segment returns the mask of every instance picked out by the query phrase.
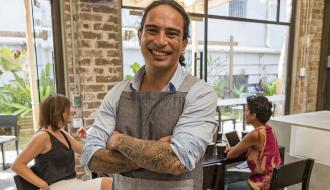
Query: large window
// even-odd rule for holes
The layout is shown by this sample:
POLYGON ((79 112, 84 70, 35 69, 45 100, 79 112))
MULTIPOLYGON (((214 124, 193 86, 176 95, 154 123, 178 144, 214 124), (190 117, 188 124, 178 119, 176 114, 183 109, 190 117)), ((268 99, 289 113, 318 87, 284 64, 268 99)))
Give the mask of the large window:
MULTIPOLYGON (((210 0, 206 2, 203 0, 187 1, 180 0, 179 3, 183 4, 190 15, 192 20, 190 41, 185 53, 187 63, 186 70, 199 77, 205 80, 214 87, 219 99, 224 99, 243 98, 252 94, 262 93, 267 96, 276 97, 280 102, 277 106, 276 110, 277 114, 283 114, 284 110, 285 89, 289 48, 290 27, 292 27, 291 18, 292 0, 256 0, 252 1, 244 0, 210 0), (192 7, 199 7, 198 11, 189 8, 192 7), (205 8, 200 8, 202 4, 205 8)), ((143 66, 143 60, 138 43, 137 34, 142 14, 141 9, 143 6, 134 7, 133 0, 122 0, 122 18, 124 75, 133 74, 132 64, 136 62, 143 66)), ((139 5, 145 2, 144 6, 151 2, 139 0, 139 5)))

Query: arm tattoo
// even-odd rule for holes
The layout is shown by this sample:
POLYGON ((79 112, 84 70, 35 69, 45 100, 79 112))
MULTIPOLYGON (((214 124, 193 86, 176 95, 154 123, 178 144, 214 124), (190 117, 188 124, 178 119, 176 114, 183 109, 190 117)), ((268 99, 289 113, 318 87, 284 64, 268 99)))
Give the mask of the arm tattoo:
POLYGON ((176 156, 172 150, 168 142, 155 141, 138 139, 127 135, 122 135, 116 148, 119 151, 126 157, 134 161, 139 166, 152 171, 160 173, 169 173, 175 175, 179 175, 186 171, 186 169, 181 163, 176 156))
POLYGON ((119 152, 115 150, 101 149, 95 152, 92 157, 89 163, 89 167, 92 171, 106 173, 121 173, 131 171, 139 168, 141 168, 132 161, 128 159, 119 152))

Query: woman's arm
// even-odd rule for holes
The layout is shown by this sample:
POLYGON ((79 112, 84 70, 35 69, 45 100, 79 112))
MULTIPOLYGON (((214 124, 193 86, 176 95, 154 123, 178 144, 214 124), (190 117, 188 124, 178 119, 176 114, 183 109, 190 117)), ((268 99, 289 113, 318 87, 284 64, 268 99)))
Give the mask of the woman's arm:
POLYGON ((62 130, 63 131, 70 142, 72 149, 75 153, 81 154, 82 153, 83 145, 69 134, 66 131, 62 130))
POLYGON ((11 169, 26 180, 43 190, 48 190, 49 188, 48 184, 42 179, 35 174, 27 165, 27 164, 39 154, 49 150, 47 150, 47 146, 51 146, 50 141, 49 135, 47 133, 43 132, 37 132, 32 138, 32 139, 25 149, 20 153, 14 162, 11 169))
POLYGON ((253 131, 249 133, 248 133, 237 145, 229 149, 229 150, 227 153, 227 158, 232 159, 230 158, 235 158, 248 151, 249 148, 253 146, 256 146, 258 142, 258 136, 257 131, 253 131))

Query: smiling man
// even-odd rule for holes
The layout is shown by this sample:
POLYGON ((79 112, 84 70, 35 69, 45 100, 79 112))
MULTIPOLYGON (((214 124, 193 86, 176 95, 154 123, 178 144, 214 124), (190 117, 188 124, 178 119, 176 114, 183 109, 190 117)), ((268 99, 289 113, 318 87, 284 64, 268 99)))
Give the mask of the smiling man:
POLYGON ((89 166, 92 171, 114 173, 114 189, 126 190, 177 189, 192 189, 196 190, 202 188, 202 172, 201 161, 207 145, 212 139, 217 124, 214 119, 217 97, 212 88, 202 81, 183 71, 182 65, 183 54, 188 42, 190 20, 187 14, 181 6, 174 1, 164 0, 155 1, 147 7, 143 16, 138 34, 142 53, 145 60, 145 64, 132 80, 123 81, 116 85, 106 96, 99 109, 94 123, 91 128, 87 137, 83 152, 82 163, 89 166))

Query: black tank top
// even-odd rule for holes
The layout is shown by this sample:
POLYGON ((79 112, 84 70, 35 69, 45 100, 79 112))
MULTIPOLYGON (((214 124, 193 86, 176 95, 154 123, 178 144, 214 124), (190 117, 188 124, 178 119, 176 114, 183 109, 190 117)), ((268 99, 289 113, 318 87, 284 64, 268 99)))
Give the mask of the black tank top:
POLYGON ((72 149, 69 141, 63 131, 60 131, 69 145, 69 149, 60 141, 54 136, 50 132, 46 131, 49 134, 52 146, 52 148, 46 153, 37 155, 35 159, 35 164, 31 168, 35 173, 38 176, 47 182, 49 185, 62 180, 71 179, 76 177, 74 153, 72 149))

